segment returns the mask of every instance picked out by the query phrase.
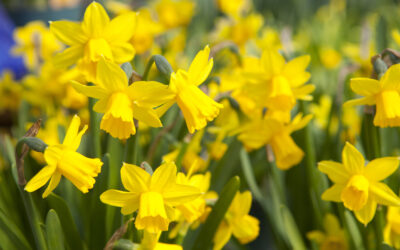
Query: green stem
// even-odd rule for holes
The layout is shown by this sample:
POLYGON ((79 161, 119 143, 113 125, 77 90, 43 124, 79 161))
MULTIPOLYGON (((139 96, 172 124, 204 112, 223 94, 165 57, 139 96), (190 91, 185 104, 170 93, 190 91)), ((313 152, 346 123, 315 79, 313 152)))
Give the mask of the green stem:
POLYGON ((40 218, 37 210, 34 204, 30 193, 25 192, 22 188, 19 187, 19 189, 23 202, 26 212, 32 231, 37 248, 37 249, 42 250, 46 250, 47 246, 46 242, 41 226, 43 223, 40 218))
POLYGON ((152 66, 154 62, 154 57, 152 56, 147 63, 143 74, 142 79, 144 81, 146 81, 148 77, 148 75, 152 66))
POLYGON ((96 113, 93 109, 93 108, 95 104, 95 99, 93 98, 89 98, 89 102, 90 122, 90 137, 92 141, 91 146, 92 144, 92 156, 98 158, 102 157, 101 156, 101 150, 100 129, 100 123, 96 113))
POLYGON ((136 133, 136 134, 130 137, 127 141, 125 147, 124 160, 126 163, 135 164, 135 165, 139 164, 138 159, 138 151, 140 146, 139 139, 139 131, 137 128, 136 133))
POLYGON ((188 139, 184 138, 183 142, 182 144, 175 162, 177 167, 178 173, 181 170, 182 166, 183 159, 186 152, 189 144, 188 139))

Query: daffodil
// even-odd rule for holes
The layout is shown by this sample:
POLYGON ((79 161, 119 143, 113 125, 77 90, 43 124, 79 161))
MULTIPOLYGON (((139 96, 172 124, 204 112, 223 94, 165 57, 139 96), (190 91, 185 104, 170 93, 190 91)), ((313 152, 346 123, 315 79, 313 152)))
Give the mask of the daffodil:
POLYGON ((383 234, 385 243, 386 243, 395 248, 398 249, 400 248, 400 207, 394 207, 390 206, 387 211, 386 219, 387 219, 383 234))
POLYGON ((191 223, 198 219, 205 213, 206 207, 206 200, 211 194, 207 193, 210 185, 210 181, 211 175, 209 171, 204 174, 197 174, 193 175, 189 172, 187 176, 183 173, 179 172, 177 178, 177 184, 192 186, 199 189, 202 193, 202 195, 190 202, 185 203, 176 207, 180 211, 187 222, 191 223))
POLYGON ((306 234, 308 239, 317 242, 321 250, 338 250, 336 249, 344 250, 348 250, 348 245, 344 230, 340 226, 338 219, 332 214, 325 214, 323 221, 323 227, 324 231, 314 230, 306 234))
POLYGON ((390 206, 400 206, 400 200, 387 185, 382 182, 380 182, 395 172, 399 165, 399 161, 398 157, 387 157, 375 159, 365 165, 365 161, 361 153, 353 146, 347 142, 342 152, 342 163, 330 161, 323 161, 318 163, 318 167, 320 171, 328 175, 329 179, 335 184, 322 194, 322 199, 328 201, 343 202, 344 206, 355 213, 358 220, 366 226, 373 218, 378 204, 390 206))
POLYGON ((222 249, 224 245, 228 242, 232 235, 232 234, 238 239, 241 244, 246 244, 254 240, 258 236, 259 232, 259 221, 254 217, 248 214, 250 211, 252 199, 252 195, 248 190, 242 193, 238 192, 235 196, 223 220, 219 226, 216 233, 214 237, 214 250, 222 249))
POLYGON ((29 23, 22 27, 16 29, 14 33, 14 37, 16 44, 12 49, 12 53, 15 55, 22 56, 26 65, 28 69, 32 70, 36 70, 40 66, 41 62, 45 60, 49 60, 54 54, 56 52, 62 49, 63 47, 61 43, 60 44, 43 22, 39 21, 34 21, 29 23))
POLYGON ((155 9, 157 13, 161 24, 167 29, 175 28, 181 26, 189 24, 193 15, 195 6, 193 1, 187 0, 160 0, 155 4, 155 9))
POLYGON ((364 97, 358 99, 347 101, 344 105, 376 105, 376 113, 374 119, 374 125, 381 127, 393 127, 400 126, 400 84, 397 83, 400 76, 400 64, 395 64, 387 70, 380 80, 378 80, 367 78, 351 78, 351 89, 356 93, 364 97))
POLYGON ((168 226, 173 217, 175 207, 196 199, 201 193, 197 188, 190 186, 178 184, 176 180, 177 169, 173 161, 162 165, 156 169, 152 176, 143 169, 134 165, 124 163, 121 169, 121 179, 124 186, 128 191, 123 191, 111 189, 103 193, 100 197, 102 202, 113 206, 121 207, 121 213, 125 215, 130 214, 138 210, 138 213, 135 222, 136 229, 142 230, 143 229, 151 233, 156 233, 168 230, 168 226))
POLYGON ((48 196, 58 185, 62 176, 63 176, 70 180, 81 192, 86 193, 92 188, 95 182, 95 178, 100 172, 103 164, 98 158, 94 159, 88 158, 76 152, 80 144, 82 136, 87 129, 87 125, 79 132, 80 120, 79 116, 74 116, 68 129, 62 144, 50 145, 44 150, 44 157, 47 164, 48 165, 43 168, 29 181, 25 187, 25 191, 32 192, 42 187, 50 180, 48 185, 42 196, 44 198, 48 196))
POLYGON ((306 100, 311 100, 312 96, 308 95, 316 88, 312 84, 304 85, 310 78, 310 73, 305 71, 310 61, 310 56, 307 55, 296 58, 286 63, 284 58, 277 50, 267 50, 262 53, 261 59, 257 60, 253 59, 244 71, 245 76, 249 78, 249 83, 244 86, 252 94, 251 98, 255 98, 257 106, 285 112, 289 112, 294 107, 297 99, 306 100))
POLYGON ((117 65, 111 62, 101 59, 97 65, 97 69, 96 86, 87 86, 73 81, 72 84, 77 91, 91 97, 95 98, 100 100, 95 105, 93 109, 99 113, 104 113, 100 124, 100 128, 108 133, 112 136, 121 139, 126 139, 136 133, 134 122, 134 118, 145 123, 150 126, 155 127, 162 127, 161 121, 153 108, 157 107, 173 98, 173 93, 168 90, 166 85, 157 82, 149 81, 137 81, 128 86, 128 78, 122 69, 117 65))
POLYGON ((134 34, 131 40, 131 42, 136 51, 136 53, 141 54, 147 51, 153 46, 154 40, 157 35, 161 34, 162 30, 162 25, 153 19, 149 10, 143 8, 139 10, 137 17, 137 26, 134 34))
POLYGON ((205 49, 198 52, 191 64, 188 71, 180 69, 176 72, 172 72, 169 87, 169 89, 176 94, 175 100, 182 111, 189 131, 190 133, 194 133, 195 130, 199 130, 203 128, 207 125, 207 121, 211 121, 218 115, 220 110, 223 106, 213 100, 200 90, 198 86, 206 80, 212 69, 213 65, 213 58, 209 59, 210 50, 207 45, 205 49))
POLYGON ((39 107, 43 109, 48 109, 51 107, 63 106, 68 108, 79 109, 86 107, 87 101, 87 97, 79 93, 73 92, 71 93, 69 81, 74 80, 81 80, 82 76, 79 71, 75 69, 67 70, 57 68, 49 61, 47 61, 40 67, 39 74, 30 74, 24 77, 22 80, 24 87, 23 95, 25 100, 35 107, 39 107))
POLYGON ((295 131, 301 129, 307 125, 312 118, 312 115, 308 115, 302 118, 302 114, 298 114, 291 123, 285 124, 278 120, 267 117, 261 118, 256 118, 245 124, 235 132, 239 133, 238 138, 244 145, 247 150, 257 149, 267 144, 270 144, 275 155, 277 167, 283 170, 286 170, 294 166, 300 162, 304 156, 304 152, 299 148, 291 137, 290 134, 295 131))
POLYGON ((79 69, 86 75, 88 81, 93 82, 96 78, 96 66, 101 58, 120 64, 130 61, 134 57, 135 51, 130 42, 135 30, 136 14, 132 12, 125 13, 115 18, 110 21, 108 16, 102 5, 96 2, 92 2, 87 8, 84 15, 83 22, 79 23, 64 20, 58 21, 54 21, 50 23, 50 30, 58 39, 69 47, 55 57, 53 62, 61 67, 67 67, 76 64, 79 69))
POLYGON ((246 16, 239 16, 233 19, 222 18, 217 21, 217 27, 214 36, 215 41, 218 42, 229 40, 233 41, 243 51, 248 42, 257 38, 258 33, 263 25, 264 19, 260 14, 252 13, 246 16))
POLYGON ((241 11, 242 11, 248 6, 249 2, 246 0, 217 0, 217 4, 219 9, 224 13, 228 15, 233 17, 237 17, 239 16, 241 11))

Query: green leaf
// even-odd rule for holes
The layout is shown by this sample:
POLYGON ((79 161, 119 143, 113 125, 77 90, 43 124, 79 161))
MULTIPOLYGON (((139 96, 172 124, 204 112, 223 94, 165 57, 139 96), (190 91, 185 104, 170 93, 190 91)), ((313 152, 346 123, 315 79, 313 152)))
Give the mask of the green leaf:
POLYGON ((224 187, 221 193, 219 198, 201 229, 196 239, 192 248, 194 250, 200 250, 209 249, 212 244, 214 236, 228 209, 240 186, 240 178, 237 176, 233 176, 230 180, 224 187))
POLYGON ((53 193, 51 193, 47 198, 51 208, 55 210, 59 216, 62 227, 65 233, 67 243, 71 249, 82 250, 84 249, 83 242, 80 236, 70 211, 67 205, 63 199, 59 196, 58 196, 53 193))
MULTIPOLYGON (((9 217, 0 210, 0 234, 5 235, 6 235, 9 240, 14 244, 15 248, 20 249, 32 249, 30 245, 24 235, 20 230, 9 217)), ((0 249, 8 249, 3 244, 3 242, 0 242, 0 249)))
POLYGON ((265 199, 263 199, 263 196, 258 186, 253 172, 253 168, 250 161, 248 154, 244 148, 242 148, 240 152, 240 157, 242 169, 245 178, 250 189, 256 200, 260 202, 261 203, 265 202, 265 199))
POLYGON ((352 215, 349 211, 345 211, 344 213, 345 215, 345 219, 348 230, 348 232, 350 236, 349 238, 350 238, 354 245, 355 249, 364 250, 365 248, 364 246, 362 237, 360 232, 357 226, 357 223, 352 215))
POLYGON ((282 205, 281 207, 281 211, 283 219, 284 228, 287 235, 289 241, 291 245, 291 249, 298 250, 305 250, 306 248, 303 241, 300 233, 291 213, 289 210, 286 206, 282 205))
POLYGON ((89 194, 91 199, 90 202, 90 210, 86 216, 88 216, 90 220, 89 240, 88 243, 89 249, 102 249, 105 245, 107 241, 106 230, 105 226, 106 224, 106 205, 100 201, 99 197, 101 193, 107 190, 108 177, 110 164, 110 154, 106 153, 102 159, 103 164, 101 172, 97 178, 93 190, 89 194))
POLYGON ((64 244, 64 240, 63 233, 60 222, 59 218, 55 210, 51 209, 50 209, 47 215, 46 220, 46 231, 48 248, 52 250, 60 250, 65 249, 64 244))

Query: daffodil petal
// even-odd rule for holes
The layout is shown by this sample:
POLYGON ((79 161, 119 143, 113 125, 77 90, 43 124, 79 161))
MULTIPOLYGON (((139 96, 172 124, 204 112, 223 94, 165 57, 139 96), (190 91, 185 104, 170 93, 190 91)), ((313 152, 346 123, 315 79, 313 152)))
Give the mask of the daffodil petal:
POLYGON ((145 191, 149 189, 148 188, 150 178, 150 174, 149 174, 143 169, 135 165, 130 164, 126 163, 123 163, 123 165, 121 169, 121 179, 123 184, 126 189, 132 192, 136 193, 140 193, 145 191))
POLYGON ((83 47, 80 45, 77 45, 69 47, 62 52, 54 56, 53 60, 54 66, 62 68, 67 67, 77 63, 78 59, 82 57, 83 53, 83 47))
POLYGON ((49 183, 47 187, 42 196, 42 198, 46 198, 58 185, 61 179, 61 173, 60 173, 57 171, 56 171, 51 178, 49 183))
POLYGON ((56 166, 50 166, 48 165, 43 168, 31 179, 30 180, 25 187, 25 190, 29 192, 31 192, 35 191, 45 185, 47 182, 51 177, 56 169, 56 166))
POLYGON ((385 205, 388 206, 400 206, 400 199, 386 184, 378 182, 374 182, 376 183, 370 183, 370 191, 373 195, 373 199, 379 204, 385 205))
POLYGON ((343 184, 334 184, 334 185, 325 191, 324 192, 321 197, 323 201, 324 200, 327 201, 342 202, 341 197, 342 190, 344 189, 345 185, 343 184))
POLYGON ((333 181, 335 183, 344 183, 348 180, 349 176, 349 175, 343 164, 337 162, 331 161, 322 161, 318 163, 318 169, 322 172, 328 175, 329 179, 333 181))
POLYGON ((68 146, 71 150, 76 151, 79 146, 83 132, 84 134, 87 129, 87 125, 81 130, 79 134, 78 133, 80 124, 80 120, 79 116, 75 115, 72 120, 71 122, 64 138, 63 145, 68 146))
POLYGON ((175 206, 188 202, 192 201, 201 195, 201 193, 199 189, 195 187, 187 185, 173 184, 175 185, 170 185, 163 193, 164 200, 166 204, 171 206, 175 206))
POLYGON ((104 32, 104 36, 109 42, 111 44, 123 42, 127 42, 131 39, 134 34, 136 26, 136 18, 137 14, 134 12, 129 12, 120 15, 112 19, 105 29, 104 32))
POLYGON ((292 76, 301 73, 305 71, 309 64, 311 59, 310 55, 302 55, 304 56, 297 57, 286 63, 284 67, 283 72, 285 75, 292 76))
POLYGON ((304 98, 309 99, 308 97, 310 93, 312 93, 315 89, 315 85, 311 84, 307 84, 294 89, 292 89, 293 93, 294 96, 299 99, 303 99, 304 98))
POLYGON ((377 205, 377 203, 372 199, 368 199, 368 201, 364 207, 360 210, 354 212, 355 215, 358 220, 366 226, 373 218, 374 217, 377 205))
POLYGON ((351 144, 347 142, 346 143, 342 153, 342 159, 344 167, 346 168, 350 175, 351 174, 359 174, 363 172, 365 164, 364 158, 360 152, 351 144))
POLYGON ((246 244, 249 242, 254 240, 259 234, 259 221, 255 217, 248 215, 244 215, 240 220, 236 221, 236 222, 233 228, 233 235, 238 239, 241 244, 246 244))
POLYGON ((131 214, 136 211, 138 210, 139 206, 139 194, 131 199, 126 201, 124 206, 121 208, 121 212, 123 215, 127 215, 131 214))
POLYGON ((224 221, 222 221, 219 226, 213 240, 214 243, 213 250, 219 250, 223 248, 228 242, 232 235, 232 230, 230 226, 224 221))
POLYGON ((136 100, 140 106, 153 108, 168 102, 175 98, 176 94, 169 89, 167 85, 154 81, 137 81, 132 84, 128 87, 129 95, 132 99, 136 100))
POLYGON ((134 57, 135 53, 135 50, 133 46, 129 43, 125 42, 126 43, 120 43, 112 45, 111 50, 115 63, 121 64, 127 62, 131 61, 134 57))
POLYGON ((351 85, 351 89, 356 93, 360 95, 365 97, 373 95, 379 92, 380 90, 380 84, 378 80, 367 78, 352 78, 350 83, 351 85))
POLYGON ((345 102, 343 105, 345 107, 347 107, 359 105, 374 105, 376 102, 375 98, 372 96, 368 96, 370 97, 365 97, 357 99, 350 100, 345 102))
POLYGON ((83 44, 87 41, 88 37, 84 34, 82 28, 80 24, 76 22, 61 20, 62 21, 58 21, 50 22, 50 30, 55 36, 58 39, 65 44, 71 46, 78 44, 83 44))
POLYGON ((97 84, 105 88, 110 91, 120 91, 125 90, 128 86, 128 80, 126 75, 122 69, 118 66, 118 64, 108 61, 102 58, 98 63, 97 66, 97 71, 96 84, 97 84))
POLYGON ((100 195, 100 200, 104 203, 112 206, 121 207, 125 206, 126 202, 133 199, 139 195, 129 192, 112 189, 111 189, 104 192, 100 195))
POLYGON ((199 51, 193 60, 189 68, 188 72, 190 81, 195 85, 197 86, 204 82, 207 78, 211 71, 213 66, 213 58, 209 59, 210 50, 209 46, 206 46, 203 50, 199 51))
POLYGON ((94 37, 98 37, 102 34, 105 27, 109 24, 110 20, 105 10, 102 5, 94 1, 86 8, 82 24, 82 28, 85 33, 90 36, 94 37))
POLYGON ((104 98, 108 95, 107 91, 103 88, 99 86, 90 86, 84 85, 80 83, 75 81, 71 81, 71 85, 73 86, 76 91, 89 97, 100 99, 104 98))
POLYGON ((368 163, 366 167, 365 166, 364 174, 369 180, 374 181, 380 181, 386 178, 392 174, 398 169, 399 163, 399 158, 397 157, 383 157, 385 158, 381 158, 375 159, 368 163))
POLYGON ((153 174, 151 180, 151 184, 150 188, 153 190, 157 191, 162 192, 165 190, 174 183, 175 183, 176 178, 177 170, 176 166, 174 162, 169 162, 163 164, 156 169, 153 174))
POLYGON ((396 64, 394 64, 387 70, 381 80, 383 88, 387 89, 400 90, 400 65, 396 64))
POLYGON ((157 114, 154 109, 149 108, 145 108, 134 105, 133 110, 133 117, 138 120, 152 127, 162 127, 162 124, 157 114))

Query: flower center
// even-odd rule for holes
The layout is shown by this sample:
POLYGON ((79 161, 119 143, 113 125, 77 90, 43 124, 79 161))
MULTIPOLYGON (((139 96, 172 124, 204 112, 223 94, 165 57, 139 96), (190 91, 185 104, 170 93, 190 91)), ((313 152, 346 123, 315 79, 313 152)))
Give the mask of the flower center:
POLYGON ((85 48, 85 60, 87 60, 95 62, 99 61, 102 56, 106 59, 113 60, 113 57, 111 49, 109 45, 105 39, 99 38, 97 39, 90 39, 85 48))
POLYGON ((290 110, 295 104, 295 99, 292 92, 290 85, 288 81, 285 77, 281 76, 275 76, 270 83, 269 90, 269 96, 267 100, 267 106, 273 109, 284 110, 290 110))
POLYGON ((363 175, 354 175, 349 181, 346 186, 343 190, 341 194, 341 199, 343 200, 344 204, 345 207, 353 211, 357 211, 363 208, 367 202, 368 198, 369 182, 363 175))

